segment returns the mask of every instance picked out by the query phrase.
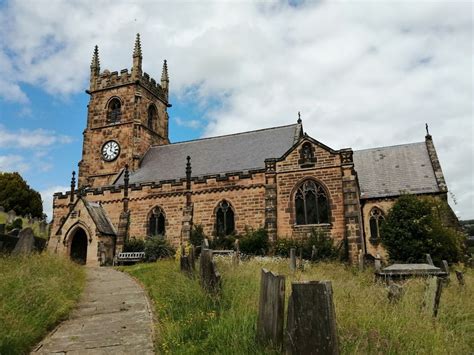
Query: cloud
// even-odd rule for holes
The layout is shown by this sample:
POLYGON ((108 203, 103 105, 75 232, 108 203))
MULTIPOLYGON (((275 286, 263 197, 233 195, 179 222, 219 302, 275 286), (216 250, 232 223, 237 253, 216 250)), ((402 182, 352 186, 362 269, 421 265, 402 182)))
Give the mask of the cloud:
POLYGON ((202 121, 205 137, 295 122, 301 110, 305 130, 313 137, 335 148, 350 147, 357 149, 424 140, 424 122, 429 122, 449 187, 457 198, 457 208, 463 218, 474 218, 473 195, 473 136, 472 5, 468 2, 365 2, 302 2, 287 4, 281 1, 263 2, 126 2, 84 1, 57 1, 47 8, 42 2, 10 1, 0 13, 0 37, 9 40, 0 42, 0 86, 0 98, 22 102, 28 99, 21 89, 22 82, 37 86, 54 95, 68 95, 82 91, 87 85, 93 45, 99 44, 102 69, 118 70, 131 67, 134 33, 141 32, 145 70, 158 80, 163 59, 168 59, 171 96, 182 104, 198 106, 203 115, 198 120, 184 121, 176 118, 177 124, 196 125, 202 121))
POLYGON ((52 220, 53 194, 56 192, 64 192, 69 190, 70 188, 66 186, 63 186, 58 185, 54 186, 51 186, 41 191, 40 192, 40 193, 42 197, 43 207, 43 211, 48 217, 48 221, 52 220))
POLYGON ((64 135, 59 135, 52 131, 41 129, 27 130, 29 129, 21 129, 15 132, 7 130, 4 126, 0 125, 0 148, 21 149, 32 149, 50 147, 56 144, 67 144, 72 142, 72 138, 64 135))
POLYGON ((182 119, 179 117, 175 117, 174 119, 178 126, 187 127, 187 128, 196 129, 201 128, 203 127, 203 123, 201 121, 193 119, 190 120, 182 119))
POLYGON ((15 172, 23 173, 29 170, 30 166, 26 160, 20 155, 0 155, 0 172, 8 171, 15 172))

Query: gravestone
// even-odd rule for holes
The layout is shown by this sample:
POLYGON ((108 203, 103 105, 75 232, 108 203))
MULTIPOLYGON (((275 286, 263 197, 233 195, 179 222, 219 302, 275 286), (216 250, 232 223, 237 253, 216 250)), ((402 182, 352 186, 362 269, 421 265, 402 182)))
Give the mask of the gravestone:
POLYGON ((300 247, 299 250, 299 258, 298 262, 299 261, 298 265, 299 269, 303 271, 304 270, 303 255, 303 248, 300 247))
POLYGON ((283 341, 284 309, 285 297, 285 276, 277 275, 262 268, 261 276, 260 291, 259 306, 259 310, 257 322, 257 336, 260 341, 265 344, 270 343, 277 345, 281 345, 283 341))
POLYGON ((49 224, 45 221, 41 221, 39 224, 39 232, 42 234, 46 234, 47 232, 47 226, 49 224))
POLYGON ((287 354, 339 354, 339 347, 337 334, 335 308, 334 309, 332 286, 330 281, 309 281, 305 282, 292 282, 292 292, 289 299, 287 321, 286 338, 287 336, 287 354))
POLYGON ((441 278, 435 276, 428 278, 424 296, 423 307, 425 311, 435 317, 437 316, 441 297, 442 289, 442 282, 441 278))
POLYGON ((381 259, 379 254, 377 254, 375 259, 374 262, 375 271, 378 272, 382 271, 381 270, 381 259))
POLYGON ((457 270, 455 271, 458 282, 460 286, 465 286, 465 283, 464 276, 463 272, 457 270))
POLYGON ((213 251, 209 249, 203 249, 201 253, 200 260, 200 268, 201 286, 207 291, 213 293, 220 291, 221 283, 221 277, 218 271, 216 266, 215 261, 212 260, 213 256, 213 251))
POLYGON ((295 248, 291 248, 290 251, 290 270, 293 272, 297 271, 296 270, 296 250, 295 248))
POLYGON ((3 224, 0 224, 0 235, 4 235, 5 233, 5 226, 7 225, 3 224))
POLYGON ((311 259, 313 262, 316 258, 317 254, 317 250, 315 245, 312 245, 311 259))
POLYGON ((7 224, 9 224, 13 223, 13 222, 16 218, 16 214, 14 210, 10 210, 8 213, 7 220, 7 224))
POLYGON ((24 228, 19 234, 19 239, 15 247, 12 252, 12 255, 16 255, 27 254, 31 253, 34 249, 34 241, 35 243, 33 231, 31 228, 24 228))
POLYGON ((402 286, 392 282, 389 284, 388 291, 388 298, 391 303, 395 303, 399 302, 402 298, 404 293, 404 290, 402 286))
POLYGON ((426 254, 427 263, 430 265, 434 266, 434 264, 430 254, 426 254))
POLYGON ((0 206, 0 213, 5 212, 5 208, 2 206, 0 206))
POLYGON ((17 237, 19 236, 20 230, 19 228, 15 228, 11 230, 8 233, 8 235, 12 236, 17 237))

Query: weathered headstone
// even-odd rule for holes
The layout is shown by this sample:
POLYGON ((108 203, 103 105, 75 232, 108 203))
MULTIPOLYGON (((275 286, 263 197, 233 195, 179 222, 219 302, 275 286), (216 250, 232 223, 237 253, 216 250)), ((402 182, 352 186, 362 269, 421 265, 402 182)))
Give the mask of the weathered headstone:
POLYGON ((375 258, 374 263, 375 270, 376 272, 380 272, 381 270, 381 259, 379 254, 377 254, 375 258))
POLYGON ((12 252, 12 255, 28 254, 32 252, 34 249, 34 237, 33 230, 30 228, 26 228, 22 230, 21 230, 19 234, 19 239, 15 247, 12 252))
POLYGON ((427 279, 427 284, 424 297, 423 306, 424 310, 428 313, 435 317, 437 316, 441 297, 442 289, 442 280, 438 277, 431 277, 427 279))
POLYGON ((220 291, 221 281, 221 277, 216 267, 215 261, 212 260, 213 255, 213 251, 209 249, 203 249, 201 253, 200 260, 200 269, 201 285, 206 291, 214 293, 220 291))
POLYGON ((434 266, 434 264, 430 254, 426 254, 427 263, 430 265, 434 266))
POLYGON ((208 249, 209 247, 209 242, 207 238, 204 238, 202 244, 201 249, 208 249))
POLYGON ((274 274, 262 268, 261 277, 260 289, 259 310, 257 324, 257 336, 260 341, 265 344, 270 342, 276 345, 281 345, 283 341, 284 309, 285 297, 285 277, 280 275, 274 274))
POLYGON ((13 222, 16 218, 16 214, 14 210, 10 210, 8 213, 7 218, 7 224, 9 224, 13 223, 13 222))
POLYGON ((315 245, 312 245, 311 260, 312 261, 314 261, 316 259, 317 255, 317 250, 315 245))
POLYGON ((292 272, 296 271, 296 250, 295 248, 291 248, 290 251, 290 269, 292 272))
POLYGON ((402 286, 397 284, 392 281, 391 281, 388 287, 388 298, 391 303, 395 303, 399 302, 402 298, 404 293, 404 290, 402 286))
POLYGON ((41 221, 39 224, 39 230, 40 234, 46 234, 47 232, 47 227, 48 223, 45 221, 41 221))
POLYGON ((456 270, 455 273, 456 273, 456 277, 460 286, 465 286, 465 283, 464 276, 463 272, 456 270))
POLYGON ((192 271, 190 263, 188 256, 186 256, 182 255, 180 258, 180 270, 188 275, 188 276, 192 274, 192 271))
POLYGON ((191 245, 188 257, 191 268, 194 272, 195 268, 195 254, 196 256, 195 246, 193 245, 191 245))
POLYGON ((300 247, 299 250, 299 261, 298 265, 300 270, 304 270, 303 255, 303 248, 300 247))
POLYGON ((292 282, 292 292, 289 299, 288 309, 286 334, 287 338, 287 354, 339 354, 339 347, 337 334, 335 310, 333 300, 332 286, 330 281, 309 281, 305 282, 292 282))
POLYGON ((364 271, 364 255, 361 249, 359 249, 358 258, 359 271, 362 272, 364 271))
POLYGON ((443 270, 446 274, 446 279, 445 279, 448 283, 450 279, 450 274, 449 265, 447 261, 446 260, 442 260, 442 268, 443 270))
POLYGON ((234 246, 235 250, 233 256, 232 254, 232 259, 233 265, 234 267, 239 265, 240 259, 240 244, 238 239, 236 239, 235 242, 234 246))
POLYGON ((0 235, 4 235, 5 233, 5 226, 7 225, 3 224, 0 224, 0 235))

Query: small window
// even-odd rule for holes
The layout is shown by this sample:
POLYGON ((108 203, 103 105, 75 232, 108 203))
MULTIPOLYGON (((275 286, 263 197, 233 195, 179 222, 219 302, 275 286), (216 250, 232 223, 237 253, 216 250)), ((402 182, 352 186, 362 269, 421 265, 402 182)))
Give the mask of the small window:
POLYGON ((157 111, 155 106, 153 105, 151 105, 148 109, 148 118, 147 125, 149 129, 154 130, 155 130, 156 119, 157 115, 157 111))
POLYGON ((378 244, 380 241, 380 229, 385 219, 383 212, 379 208, 375 207, 370 211, 369 225, 370 229, 370 240, 372 244, 378 244))
POLYGON ((298 161, 298 162, 303 168, 308 167, 314 167, 314 166, 316 162, 316 158, 314 154, 314 149, 311 143, 309 142, 305 142, 302 146, 300 152, 300 157, 298 161))
POLYGON ((110 102, 108 106, 107 117, 108 122, 113 123, 119 122, 121 118, 121 103, 119 99, 117 98, 113 98, 110 102))
POLYGON ((153 237, 164 237, 165 235, 165 216, 163 210, 159 207, 155 207, 152 211, 149 220, 149 235, 153 237))
POLYGON ((230 204, 226 200, 222 200, 224 201, 220 202, 216 212, 216 228, 217 236, 224 236, 229 235, 233 233, 235 228, 234 216, 234 212, 230 204))
POLYGON ((295 196, 295 208, 296 224, 299 225, 318 224, 329 223, 329 203, 327 195, 323 187, 319 184, 312 180, 307 180, 300 185, 297 190, 295 196))

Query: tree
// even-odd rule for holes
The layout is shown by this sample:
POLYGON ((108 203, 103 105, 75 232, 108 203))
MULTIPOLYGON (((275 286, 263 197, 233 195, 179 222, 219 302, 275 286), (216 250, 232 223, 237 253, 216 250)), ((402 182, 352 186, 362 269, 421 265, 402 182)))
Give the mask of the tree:
POLYGON ((16 214, 26 216, 27 214, 31 214, 31 216, 41 218, 43 215, 43 210, 41 197, 40 193, 31 188, 21 176, 18 172, 10 173, 0 173, 0 206, 4 207, 5 211, 14 210, 16 214))
POLYGON ((382 243, 388 252, 389 258, 393 261, 412 262, 424 260, 427 253, 431 254, 433 260, 439 263, 443 260, 454 262, 461 260, 465 237, 462 233, 453 227, 446 224, 451 218, 451 211, 446 201, 437 198, 417 197, 413 195, 402 195, 394 204, 389 212, 385 221, 381 228, 381 235, 382 243))

